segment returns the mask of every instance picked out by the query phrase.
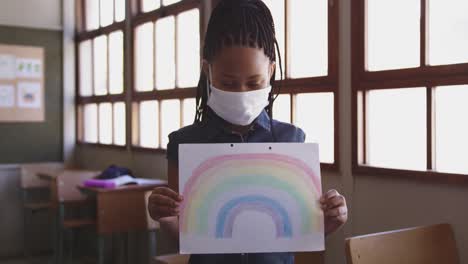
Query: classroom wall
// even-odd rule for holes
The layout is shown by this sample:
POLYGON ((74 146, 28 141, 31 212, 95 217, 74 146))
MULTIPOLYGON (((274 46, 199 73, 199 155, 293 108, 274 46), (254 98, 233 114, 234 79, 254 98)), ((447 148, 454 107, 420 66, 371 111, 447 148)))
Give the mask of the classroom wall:
POLYGON ((62 32, 54 30, 32 29, 0 25, 0 43, 4 44, 36 46, 45 48, 45 122, 4 123, 0 122, 0 164, 7 164, 44 161, 61 161, 62 159, 62 89, 62 32))
MULTIPOLYGON (((346 195, 350 212, 350 218, 347 225, 341 230, 327 239, 326 264, 345 263, 344 239, 351 236, 400 228, 445 222, 452 224, 454 228, 458 245, 461 263, 468 263, 468 251, 464 250, 468 247, 468 211, 463 208, 463 201, 468 201, 468 186, 461 186, 411 181, 405 179, 374 176, 357 175, 352 173, 352 156, 351 75, 351 1, 340 1, 340 83, 339 106, 340 167, 339 172, 324 172, 322 178, 324 189, 335 188, 346 195)), ((125 151, 100 149, 95 147, 79 146, 77 150, 77 160, 80 165, 95 168, 101 168, 105 164, 118 163, 132 168, 141 176, 149 177, 166 178, 166 166, 164 156, 160 154, 132 153, 125 151)))
MULTIPOLYGON (((0 43, 4 44, 40 46, 45 47, 45 94, 46 98, 45 113, 46 122, 38 123, 0 123, 0 258, 22 255, 23 247, 23 215, 19 189, 19 169, 17 164, 25 162, 48 161, 61 161, 63 156, 62 151, 62 129, 63 125, 62 116, 62 55, 61 0, 16 0, 14 1, 0 1, 0 43)), ((35 221, 30 225, 28 242, 32 249, 36 251, 50 250, 48 222, 48 215, 42 213, 29 217, 35 221)))
POLYGON ((62 0, 2 0, 0 3, 0 25, 6 25, 20 27, 34 28, 58 30, 62 29, 62 22, 61 9, 62 0))

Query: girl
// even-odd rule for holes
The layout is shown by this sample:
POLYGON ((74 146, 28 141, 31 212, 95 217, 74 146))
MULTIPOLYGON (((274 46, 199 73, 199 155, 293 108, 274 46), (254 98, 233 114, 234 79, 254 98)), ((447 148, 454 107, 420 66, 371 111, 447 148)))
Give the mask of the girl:
MULTIPOLYGON (((183 198, 178 193, 178 145, 182 143, 221 143, 244 142, 304 142, 306 136, 302 130, 290 124, 280 122, 272 119, 272 105, 279 91, 274 87, 276 59, 275 48, 279 52, 272 15, 266 5, 260 0, 222 0, 213 11, 207 30, 203 53, 203 68, 198 85, 196 102, 197 106, 194 124, 183 128, 170 134, 167 150, 169 188, 156 188, 150 197, 148 209, 152 218, 159 221, 176 239, 179 233, 178 224, 179 205, 183 198)), ((190 264, 231 263, 240 263, 244 262, 261 264, 294 263, 293 253, 268 253, 264 254, 233 254, 191 255, 190 264)), ((347 221, 347 209, 345 198, 336 191, 332 190, 324 194, 320 200, 325 217, 325 231, 327 235, 335 231, 347 221)))

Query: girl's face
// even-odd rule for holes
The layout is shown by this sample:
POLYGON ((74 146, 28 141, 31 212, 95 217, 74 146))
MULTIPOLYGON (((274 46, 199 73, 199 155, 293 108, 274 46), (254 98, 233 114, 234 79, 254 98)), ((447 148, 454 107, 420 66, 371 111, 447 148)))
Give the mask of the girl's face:
POLYGON ((211 71, 211 81, 213 86, 221 90, 233 92, 243 92, 261 89, 269 86, 271 77, 275 68, 275 63, 270 61, 270 60, 264 53, 262 49, 237 46, 230 47, 224 47, 214 59, 209 63, 206 61, 203 62, 203 69, 207 77, 209 77, 209 71, 211 71))

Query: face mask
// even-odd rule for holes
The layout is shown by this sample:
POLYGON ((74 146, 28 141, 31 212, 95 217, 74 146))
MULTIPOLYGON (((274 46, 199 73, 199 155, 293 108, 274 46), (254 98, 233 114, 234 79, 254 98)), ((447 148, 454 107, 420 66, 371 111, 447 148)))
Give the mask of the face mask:
POLYGON ((211 92, 208 99, 207 105, 220 117, 232 124, 245 126, 251 124, 260 114, 269 103, 268 98, 271 91, 271 86, 258 90, 243 92, 229 92, 218 89, 211 85, 211 92))

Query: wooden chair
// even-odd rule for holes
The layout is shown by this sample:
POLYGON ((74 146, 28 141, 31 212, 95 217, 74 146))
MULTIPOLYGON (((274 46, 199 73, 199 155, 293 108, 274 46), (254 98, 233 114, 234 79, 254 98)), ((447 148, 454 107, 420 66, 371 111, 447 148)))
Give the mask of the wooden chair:
MULTIPOLYGON (((81 184, 86 180, 96 176, 100 173, 93 171, 71 170, 65 170, 57 176, 55 187, 51 190, 54 203, 53 206, 57 208, 57 242, 56 246, 57 254, 57 264, 65 263, 63 259, 63 254, 64 232, 67 230, 71 230, 70 260, 73 258, 74 235, 73 231, 83 227, 95 225, 97 220, 93 217, 87 216, 67 217, 66 210, 74 208, 76 210, 82 208, 91 207, 95 205, 95 201, 90 199, 78 190, 77 186, 81 184)), ((103 239, 99 238, 98 242, 99 244, 98 257, 100 261, 103 257, 103 243, 103 239)))
POLYGON ((155 258, 153 263, 156 264, 186 264, 190 261, 189 260, 190 255, 186 255, 174 254, 172 255, 167 255, 159 256, 155 258))
POLYGON ((348 263, 353 264, 372 264, 376 263, 383 264, 458 264, 459 262, 455 239, 451 226, 448 224, 441 224, 430 226, 405 229, 354 237, 346 239, 346 250, 348 263))
POLYGON ((29 256, 29 246, 27 245, 29 229, 28 229, 31 218, 33 217, 35 213, 47 211, 50 207, 50 201, 46 199, 38 199, 32 195, 36 192, 49 190, 49 183, 39 179, 37 175, 39 172, 48 171, 59 171, 64 169, 64 164, 57 162, 48 162, 46 163, 38 163, 24 164, 20 166, 20 188, 23 207, 23 236, 24 234, 23 243, 24 256, 29 256))
POLYGON ((146 191, 144 195, 144 200, 146 216, 148 241, 148 246, 149 262, 147 263, 151 263, 151 261, 157 253, 156 247, 157 249, 157 231, 160 227, 159 222, 156 221, 151 218, 147 209, 148 207, 148 201, 150 194, 151 196, 152 191, 146 191))

